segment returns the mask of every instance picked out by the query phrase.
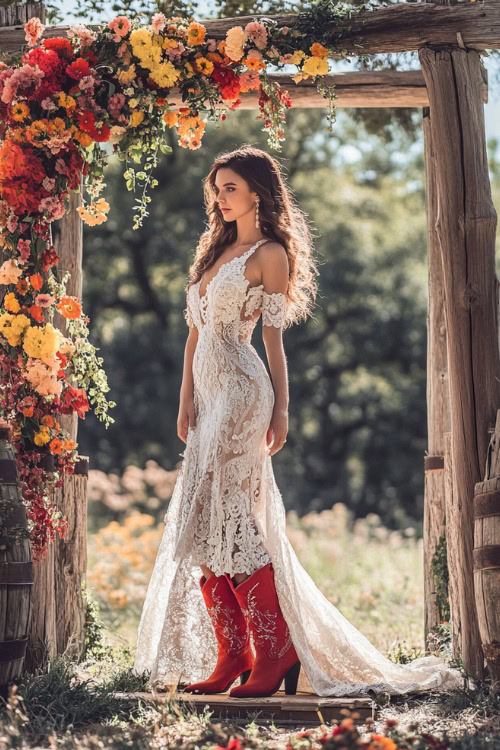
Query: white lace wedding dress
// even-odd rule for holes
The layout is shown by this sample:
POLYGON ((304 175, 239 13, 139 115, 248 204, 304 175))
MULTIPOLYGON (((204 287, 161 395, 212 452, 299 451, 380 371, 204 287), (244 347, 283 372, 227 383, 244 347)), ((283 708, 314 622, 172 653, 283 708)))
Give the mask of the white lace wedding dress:
POLYGON ((286 535, 285 508, 274 475, 266 438, 274 403, 274 390, 266 368, 250 340, 260 313, 263 325, 282 327, 286 300, 282 293, 267 293, 263 285, 251 286, 245 274, 246 261, 265 238, 241 255, 223 264, 208 284, 205 296, 199 297, 200 282, 190 287, 187 294, 186 323, 198 327, 198 340, 193 361, 194 398, 196 419, 195 428, 189 428, 183 459, 165 518, 166 524, 147 592, 139 626, 134 669, 138 675, 150 669, 149 688, 166 689, 168 685, 206 680, 213 670, 217 659, 217 641, 199 585, 201 562, 218 574, 254 571, 272 561, 279 602, 302 666, 297 689, 323 696, 361 696, 384 690, 393 694, 462 687, 460 673, 435 656, 422 657, 405 666, 390 661, 327 600, 300 563, 286 535))

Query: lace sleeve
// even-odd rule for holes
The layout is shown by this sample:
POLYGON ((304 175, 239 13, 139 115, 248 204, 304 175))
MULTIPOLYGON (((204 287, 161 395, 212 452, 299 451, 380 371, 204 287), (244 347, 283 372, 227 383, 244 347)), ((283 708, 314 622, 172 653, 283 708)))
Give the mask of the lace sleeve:
POLYGON ((190 329, 194 327, 194 323, 189 307, 189 302, 188 302, 186 307, 183 311, 183 313, 186 323, 190 329))
POLYGON ((268 293, 264 291, 263 293, 262 308, 262 325, 273 326, 278 328, 282 327, 285 321, 286 300, 286 296, 283 292, 268 293))

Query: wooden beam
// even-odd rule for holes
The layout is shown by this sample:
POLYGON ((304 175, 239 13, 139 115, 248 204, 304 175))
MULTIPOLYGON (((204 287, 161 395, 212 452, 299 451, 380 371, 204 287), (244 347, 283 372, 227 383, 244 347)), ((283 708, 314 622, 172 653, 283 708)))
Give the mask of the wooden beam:
MULTIPOLYGON (((488 0, 487 3, 458 2, 450 6, 431 3, 400 2, 356 15, 350 20, 331 24, 332 41, 337 40, 338 47, 352 54, 363 53, 374 54, 417 50, 428 45, 462 45, 478 49, 500 48, 500 0, 488 0)), ((230 27, 247 23, 265 15, 264 14, 217 19, 199 19, 205 26, 210 37, 222 40, 230 27)), ((18 52, 25 43, 23 26, 0 28, 0 51, 8 53, 18 52)), ((297 18, 297 14, 280 14, 266 17, 272 18, 278 26, 293 26, 297 18)), ((48 26, 44 32, 44 37, 65 36, 70 25, 48 26)), ((3 25, 1 11, 6 9, 0 9, 0 27, 3 25)), ((91 29, 96 30, 98 25, 87 25, 91 29)))
MULTIPOLYGON (((325 83, 331 86, 335 84, 335 92, 338 98, 334 101, 337 108, 425 107, 430 105, 424 78, 421 70, 407 71, 384 70, 386 71, 362 71, 339 73, 324 77, 325 83)), ((282 88, 288 90, 295 108, 325 108, 328 102, 317 90, 311 79, 295 83, 291 75, 271 75, 270 79, 281 84, 282 88)), ((238 109, 249 110, 258 108, 258 92, 250 91, 240 96, 241 104, 238 109)), ((179 106, 183 104, 179 88, 171 88, 168 97, 168 101, 179 106)), ((487 70, 483 68, 482 79, 482 102, 488 102, 487 70)))

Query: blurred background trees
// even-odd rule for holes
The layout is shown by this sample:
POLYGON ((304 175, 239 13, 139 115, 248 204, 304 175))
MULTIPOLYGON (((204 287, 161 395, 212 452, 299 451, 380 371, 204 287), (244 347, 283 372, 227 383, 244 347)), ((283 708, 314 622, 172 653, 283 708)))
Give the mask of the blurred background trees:
MULTIPOLYGON (((343 502, 359 517, 375 510, 389 527, 415 526, 420 534, 423 502, 423 458, 426 447, 426 317, 427 293, 426 230, 423 153, 420 126, 421 111, 409 111, 412 127, 407 131, 394 123, 379 135, 370 132, 346 110, 340 110, 333 134, 328 133, 322 111, 291 110, 288 115, 287 141, 278 157, 298 201, 312 224, 320 267, 319 292, 313 318, 284 332, 290 383, 290 418, 287 445, 272 460, 286 508, 302 513, 332 507, 333 502, 343 502)), ((125 189, 122 163, 113 160, 107 173, 107 196, 112 206, 106 224, 84 230, 84 303, 91 320, 93 341, 100 347, 116 407, 112 413, 117 422, 107 430, 90 414, 79 426, 80 452, 91 455, 91 468, 120 474, 129 465, 143 467, 150 458, 169 472, 178 465, 184 445, 177 436, 176 424, 186 328, 182 313, 187 275, 198 237, 206 225, 201 182, 217 154, 248 142, 267 149, 266 137, 252 111, 234 112, 220 128, 209 124, 202 148, 193 153, 178 147, 171 137, 172 155, 164 156, 155 173, 158 181, 143 228, 131 230, 134 196, 125 189)), ((253 344, 266 363, 259 322, 254 334, 253 344)), ((499 175, 491 144, 492 179, 498 192, 499 175)))

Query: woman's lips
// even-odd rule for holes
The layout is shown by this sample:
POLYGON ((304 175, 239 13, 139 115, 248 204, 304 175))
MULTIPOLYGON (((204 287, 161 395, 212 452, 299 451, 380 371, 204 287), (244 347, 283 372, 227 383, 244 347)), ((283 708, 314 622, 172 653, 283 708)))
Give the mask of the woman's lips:
POLYGON ((221 208, 221 211, 226 212, 232 210, 229 208, 221 208))

